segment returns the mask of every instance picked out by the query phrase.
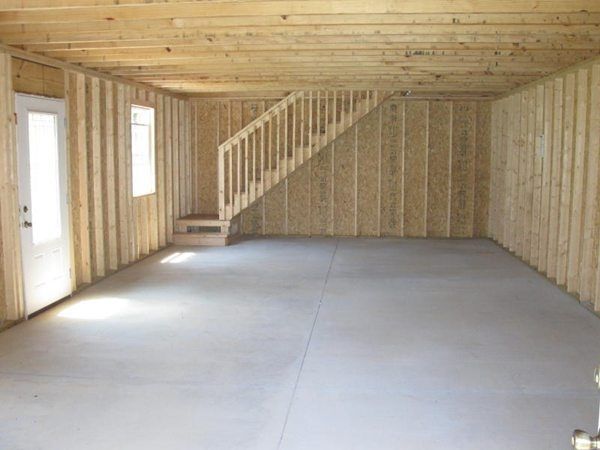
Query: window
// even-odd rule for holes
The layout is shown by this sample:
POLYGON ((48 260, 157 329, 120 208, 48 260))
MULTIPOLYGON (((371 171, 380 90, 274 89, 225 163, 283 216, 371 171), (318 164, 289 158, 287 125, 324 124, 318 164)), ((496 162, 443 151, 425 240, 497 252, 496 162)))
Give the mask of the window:
POLYGON ((133 196, 137 197, 155 193, 155 169, 154 134, 154 108, 132 105, 131 112, 132 116, 131 120, 132 154, 132 176, 133 196))

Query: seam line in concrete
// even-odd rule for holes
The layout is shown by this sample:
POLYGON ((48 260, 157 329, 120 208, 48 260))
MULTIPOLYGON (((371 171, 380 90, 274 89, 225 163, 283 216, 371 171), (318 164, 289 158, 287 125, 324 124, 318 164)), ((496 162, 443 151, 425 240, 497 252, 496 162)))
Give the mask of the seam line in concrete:
POLYGON ((280 449, 282 444, 292 406, 293 402, 294 401, 306 358, 312 339, 323 300, 336 253, 339 245, 339 238, 337 238, 334 250, 332 254, 331 258, 322 289, 316 311, 309 334, 302 359, 295 382, 291 397, 288 406, 277 449, 280 449))

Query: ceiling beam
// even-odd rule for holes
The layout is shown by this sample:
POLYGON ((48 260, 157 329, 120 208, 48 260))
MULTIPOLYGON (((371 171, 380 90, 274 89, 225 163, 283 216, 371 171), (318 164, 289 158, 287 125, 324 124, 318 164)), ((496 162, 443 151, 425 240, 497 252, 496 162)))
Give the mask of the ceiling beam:
POLYGON ((251 16, 301 14, 307 15, 330 14, 375 14, 400 13, 407 14, 422 13, 501 13, 505 12, 570 13, 585 11, 596 13, 600 12, 600 3, 596 0, 538 0, 534 2, 523 0, 476 0, 381 0, 377 1, 361 0, 307 0, 265 1, 258 0, 254 1, 182 2, 140 4, 61 7, 47 7, 23 9, 8 9, 0 10, 0 24, 55 23, 62 23, 74 21, 110 21, 129 20, 168 19, 179 17, 202 17, 251 16))

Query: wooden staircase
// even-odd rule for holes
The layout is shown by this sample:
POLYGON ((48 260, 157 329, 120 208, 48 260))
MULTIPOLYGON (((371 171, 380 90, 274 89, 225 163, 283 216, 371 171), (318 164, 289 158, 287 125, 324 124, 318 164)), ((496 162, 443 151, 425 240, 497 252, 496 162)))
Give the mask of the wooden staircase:
POLYGON ((351 91, 299 91, 292 93, 218 147, 218 171, 219 215, 191 215, 177 219, 173 242, 178 245, 227 246, 239 236, 239 214, 265 194, 379 105, 394 93, 390 91, 351 91))
POLYGON ((219 214, 220 220, 230 220, 235 217, 296 170, 317 153, 331 143, 341 134, 394 93, 390 91, 295 91, 219 146, 218 159, 219 214))

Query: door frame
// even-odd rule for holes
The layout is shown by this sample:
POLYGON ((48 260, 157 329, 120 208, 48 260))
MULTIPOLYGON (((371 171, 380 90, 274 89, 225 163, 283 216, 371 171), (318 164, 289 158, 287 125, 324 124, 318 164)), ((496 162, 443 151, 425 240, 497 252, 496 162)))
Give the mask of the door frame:
MULTIPOLYGON (((69 169, 70 163, 68 143, 68 127, 67 104, 66 98, 58 98, 39 95, 15 92, 14 98, 16 119, 15 130, 17 153, 17 163, 18 185, 20 192, 21 172, 23 154, 20 147, 21 137, 19 130, 19 120, 27 120, 19 116, 19 99, 31 99, 58 104, 59 116, 59 122, 57 126, 57 137, 59 141, 59 176, 65 177, 61 182, 61 189, 64 185, 65 193, 64 198, 66 210, 65 223, 66 233, 65 237, 67 246, 66 253, 69 266, 70 288, 67 295, 33 312, 29 312, 25 287, 25 259, 23 253, 23 241, 20 235, 20 241, 22 284, 24 316, 26 320, 48 309, 70 297, 75 292, 73 245, 71 223, 72 219, 69 169), (60 141, 62 141, 65 156, 61 158, 60 141), (63 124, 59 123, 61 113, 64 120, 63 124)), ((20 193, 18 194, 19 210, 18 216, 19 224, 19 234, 21 235, 23 224, 22 201, 20 193)))

